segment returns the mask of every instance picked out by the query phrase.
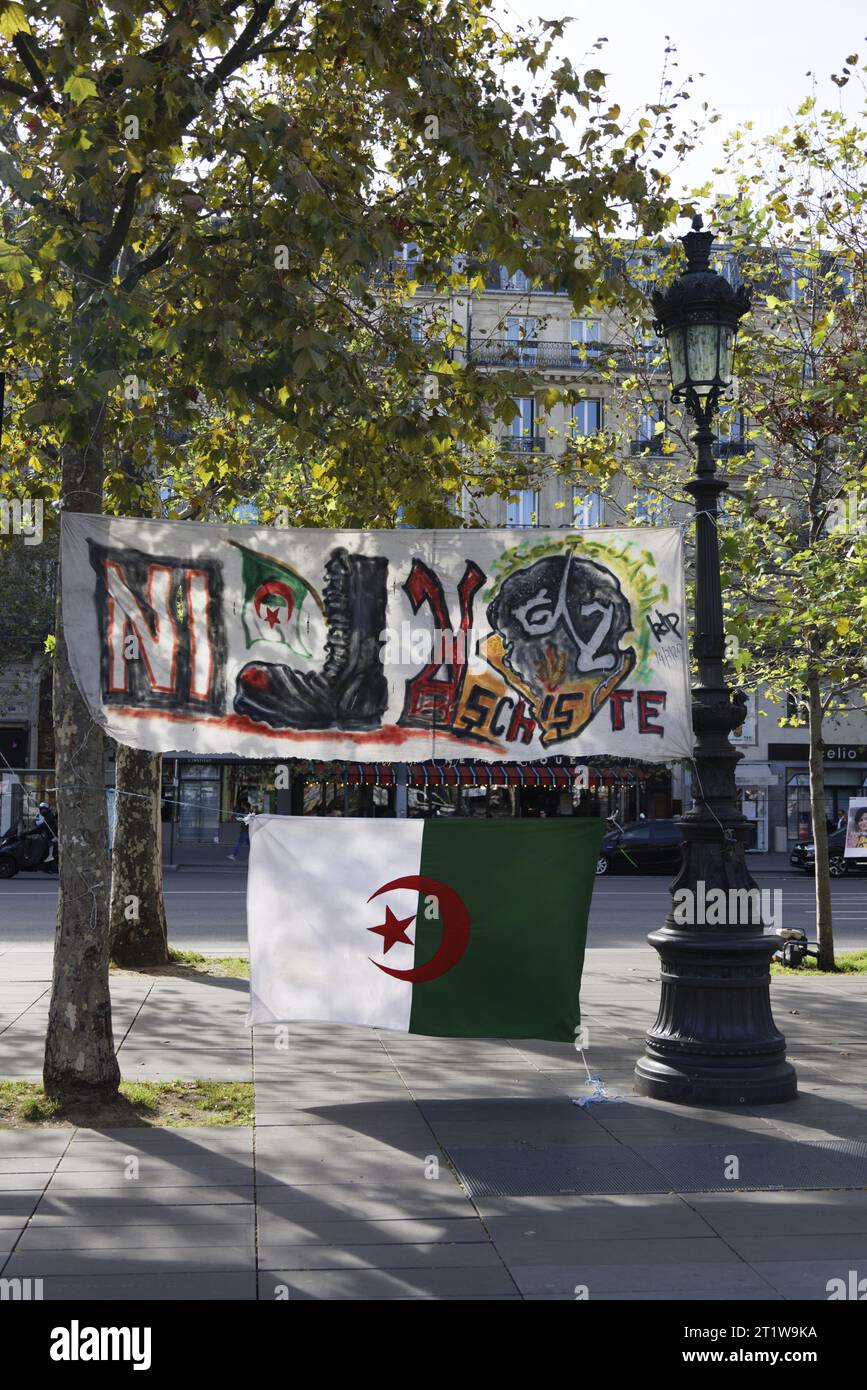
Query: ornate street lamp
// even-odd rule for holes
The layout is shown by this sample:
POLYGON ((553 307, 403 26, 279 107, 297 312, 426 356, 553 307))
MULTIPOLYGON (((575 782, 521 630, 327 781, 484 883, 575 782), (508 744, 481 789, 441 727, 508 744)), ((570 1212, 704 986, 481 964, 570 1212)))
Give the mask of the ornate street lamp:
POLYGON ((732 383, 734 342, 739 321, 751 305, 745 288, 737 290, 708 266, 712 236, 697 217, 683 240, 688 266, 665 294, 654 293, 655 330, 666 339, 674 399, 682 399, 696 424, 697 473, 685 486, 695 501, 695 625, 692 649, 699 673, 693 692, 693 726, 696 737, 693 804, 682 820, 684 843, 680 871, 671 886, 674 903, 663 927, 647 938, 660 955, 662 983, 658 1018, 646 1036, 646 1052, 636 1065, 636 1090, 645 1095, 681 1103, 704 1105, 754 1105, 793 1099, 797 1090, 795 1070, 786 1060, 784 1036, 775 1028, 770 1005, 770 960, 779 940, 763 932, 758 889, 744 860, 749 824, 738 808, 735 768, 742 755, 730 742, 731 731, 744 721, 745 710, 727 688, 724 671, 725 643, 717 525, 718 499, 728 485, 715 471, 712 423, 721 395, 732 383))

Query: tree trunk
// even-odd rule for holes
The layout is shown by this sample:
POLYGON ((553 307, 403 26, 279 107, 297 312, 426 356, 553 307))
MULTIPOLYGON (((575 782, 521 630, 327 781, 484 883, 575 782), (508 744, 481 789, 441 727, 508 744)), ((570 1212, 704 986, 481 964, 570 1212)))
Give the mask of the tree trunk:
POLYGON ((809 762, 810 798, 815 854, 815 884, 817 937, 819 949, 818 968, 823 971, 832 971, 836 969, 834 950, 832 908, 826 816, 822 730, 823 712, 818 679, 810 675, 807 685, 810 745, 809 762))
POLYGON ((160 816, 162 756, 118 744, 116 764, 117 812, 112 861, 110 920, 111 957, 117 964, 134 968, 166 964, 168 960, 167 928, 163 896, 161 822, 160 816))
MULTIPOLYGON (((115 1094, 121 1077, 113 1043, 109 980, 108 923, 109 873, 103 732, 93 721, 75 683, 69 663, 63 624, 61 590, 58 586, 53 688, 59 855, 59 886, 52 986, 44 1060, 44 1083, 47 1094, 62 1101, 106 1100, 115 1094)), ((102 410, 93 411, 88 442, 84 448, 68 447, 64 454, 61 499, 62 510, 99 512, 102 508, 102 410)))

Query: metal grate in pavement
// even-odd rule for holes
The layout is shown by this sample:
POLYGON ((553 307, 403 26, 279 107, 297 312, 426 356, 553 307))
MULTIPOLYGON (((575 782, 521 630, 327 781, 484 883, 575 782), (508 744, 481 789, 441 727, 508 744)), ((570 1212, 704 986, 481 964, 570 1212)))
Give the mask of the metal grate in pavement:
POLYGON ((457 1147, 447 1150, 460 1178, 471 1196, 531 1196, 730 1191, 734 1190, 847 1189, 867 1188, 867 1142, 861 1140, 749 1142, 739 1143, 735 1132, 729 1144, 640 1143, 636 1152, 626 1147, 558 1144, 545 1148, 531 1146, 457 1147), (738 1177, 726 1177, 736 1170, 738 1177))
POLYGON ((565 1194, 590 1194, 650 1193, 668 1190, 654 1169, 629 1149, 607 1146, 557 1144, 547 1148, 517 1147, 454 1148, 448 1151, 462 1182, 472 1196, 543 1196, 565 1194))
POLYGON ((787 1140, 739 1143, 734 1133, 729 1144, 699 1145, 660 1143, 642 1143, 635 1145, 642 1157, 666 1177, 671 1190, 686 1192, 743 1190, 840 1189, 858 1189, 867 1187, 867 1141, 846 1139, 804 1142, 787 1140), (737 1172, 737 1177, 726 1177, 727 1172, 737 1172))

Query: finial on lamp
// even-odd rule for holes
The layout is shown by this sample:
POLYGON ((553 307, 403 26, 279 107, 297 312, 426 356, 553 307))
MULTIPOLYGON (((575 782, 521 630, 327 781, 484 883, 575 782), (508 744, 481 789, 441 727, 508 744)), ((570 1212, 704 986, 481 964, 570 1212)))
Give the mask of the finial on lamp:
POLYGON ((687 272, 700 272, 709 270, 710 247, 715 239, 713 233, 703 230, 703 216, 699 213, 693 217, 691 231, 680 238, 687 254, 687 272))

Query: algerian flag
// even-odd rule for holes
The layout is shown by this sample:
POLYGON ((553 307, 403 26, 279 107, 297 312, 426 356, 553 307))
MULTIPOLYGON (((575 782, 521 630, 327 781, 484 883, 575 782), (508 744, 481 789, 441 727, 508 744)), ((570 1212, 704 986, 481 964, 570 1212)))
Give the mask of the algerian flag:
POLYGON ((259 640, 285 646, 297 654, 309 658, 312 654, 303 637, 301 628, 302 606, 308 593, 322 612, 323 606, 321 598, 314 588, 288 564, 231 541, 242 553, 242 576, 244 603, 242 618, 248 648, 259 640))
POLYGON ((295 818, 266 815, 253 818, 247 896, 253 1024, 306 1020, 365 1026, 438 1036, 532 1038, 572 1042, 579 1020, 579 990, 588 914, 603 825, 599 820, 567 818, 478 821, 295 818))

